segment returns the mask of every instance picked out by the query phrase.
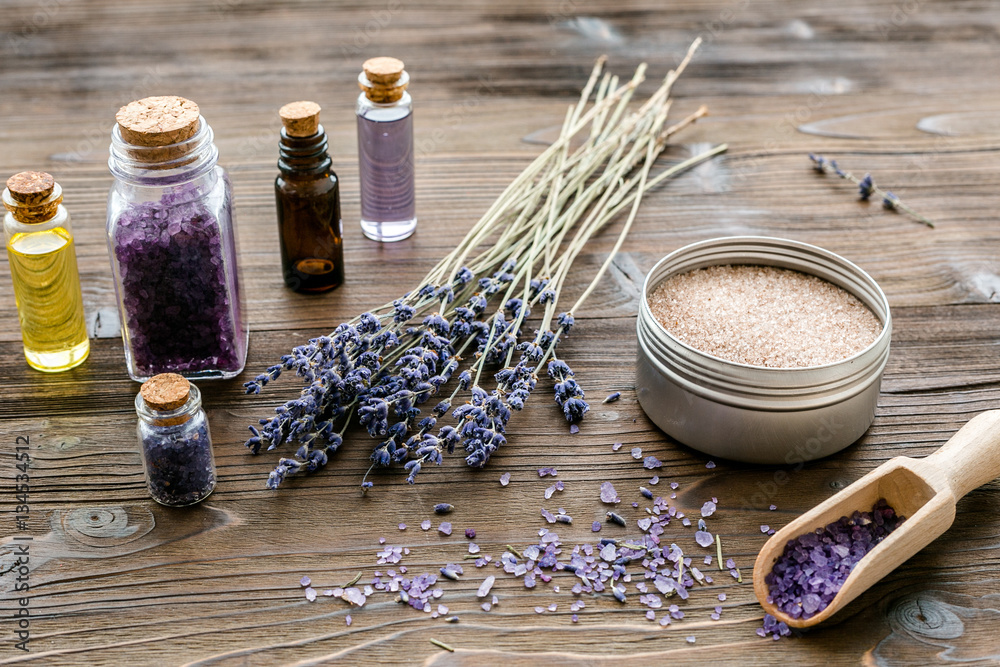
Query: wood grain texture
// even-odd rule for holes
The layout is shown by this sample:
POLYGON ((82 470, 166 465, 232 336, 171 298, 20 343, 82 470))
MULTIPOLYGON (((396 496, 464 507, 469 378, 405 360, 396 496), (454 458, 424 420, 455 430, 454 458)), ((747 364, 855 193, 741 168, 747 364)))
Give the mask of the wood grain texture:
MULTIPOLYGON (((755 636, 761 617, 748 576, 768 524, 779 527, 895 455, 929 455, 973 415, 996 406, 1000 395, 1000 230, 996 223, 1000 93, 986 74, 1000 69, 995 33, 1000 7, 981 0, 759 2, 628 0, 456 1, 196 0, 10 0, 0 30, 0 175, 41 168, 57 177, 73 218, 93 352, 84 366, 56 376, 32 372, 23 361, 8 264, 0 264, 0 572, 16 561, 14 437, 31 438, 31 653, 16 650, 12 573, 0 574, 0 661, 54 665, 489 664, 603 664, 628 658, 648 664, 917 664, 997 660, 1000 485, 994 481, 958 502, 955 526, 819 628, 778 643, 755 636), (250 456, 242 446, 247 426, 298 390, 287 378, 256 397, 242 396, 240 381, 201 383, 215 443, 221 483, 207 502, 184 511, 158 507, 147 496, 134 431, 134 384, 126 376, 104 235, 108 136, 116 110, 132 99, 155 94, 178 94, 199 103, 233 178, 252 335, 246 376, 253 376, 297 344, 412 287, 554 135, 598 55, 607 53, 611 70, 626 77, 641 60, 651 63, 647 92, 700 33, 706 44, 675 89, 677 117, 707 103, 712 115, 676 137, 662 161, 681 159, 712 144, 728 142, 731 151, 647 196, 632 233, 602 286, 591 296, 564 348, 593 404, 579 434, 570 436, 544 383, 509 429, 510 442, 483 471, 467 469, 456 455, 409 487, 400 474, 377 474, 372 494, 357 493, 371 448, 367 437, 355 431, 327 469, 273 494, 262 487, 275 456, 250 456), (647 420, 635 400, 633 371, 637 299, 644 274, 661 256, 689 242, 747 232, 817 243, 859 264, 883 286, 894 313, 893 341, 875 424, 858 443, 835 456, 794 469, 719 463, 707 471, 705 457, 672 441, 647 420), (628 452, 634 446, 663 460, 659 489, 677 480, 677 506, 692 514, 714 495, 720 506, 709 523, 744 573, 742 585, 723 572, 684 604, 685 618, 664 629, 646 620, 634 594, 624 607, 607 596, 590 598, 576 625, 570 621, 569 577, 529 590, 517 578, 498 576, 499 606, 483 613, 475 594, 484 571, 442 585, 444 602, 462 621, 451 625, 376 595, 362 610, 325 597, 307 603, 298 580, 306 573, 320 590, 373 574, 380 539, 410 547, 409 573, 432 572, 467 553, 463 529, 474 526, 482 551, 498 557, 506 545, 527 546, 544 524, 538 508, 564 506, 575 521, 558 532, 568 546, 593 540, 589 522, 604 517, 597 490, 604 479, 616 484, 630 522, 643 515, 628 505, 651 476, 628 452), (282 287, 272 191, 280 105, 303 98, 321 103, 343 197, 347 283, 325 296, 296 296, 282 287), (406 61, 416 108, 418 233, 404 243, 378 246, 359 231, 354 106, 357 73, 363 60, 385 53, 406 61), (805 154, 826 153, 854 173, 866 172, 938 224, 934 230, 855 198, 851 184, 812 172, 805 154), (454 503, 452 537, 419 530, 435 502, 454 503), (556 466, 567 490, 545 502, 540 466, 556 466), (708 619, 721 591, 727 594, 721 621, 708 619), (428 642, 432 637, 458 649, 451 654, 428 642), (611 391, 623 392, 617 403, 598 403, 611 391), (557 612, 534 613, 554 601, 557 612)), ((583 253, 569 295, 579 294, 614 242, 605 235, 583 253)), ((689 530, 666 535, 698 554, 689 530)))

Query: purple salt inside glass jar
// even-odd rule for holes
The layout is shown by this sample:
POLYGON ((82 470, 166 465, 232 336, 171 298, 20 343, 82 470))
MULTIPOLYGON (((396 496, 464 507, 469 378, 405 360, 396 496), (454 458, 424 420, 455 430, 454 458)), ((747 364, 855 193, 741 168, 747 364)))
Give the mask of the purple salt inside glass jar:
POLYGON ((156 502, 169 506, 184 506, 200 502, 214 490, 216 483, 216 471, 207 416, 202 408, 200 390, 179 374, 167 373, 155 376, 143 384, 134 402, 139 419, 137 431, 149 494, 156 502))
POLYGON ((114 275, 129 376, 140 382, 160 373, 173 372, 189 377, 233 377, 242 371, 246 359, 248 331, 243 315, 230 182, 224 170, 217 166, 218 152, 213 142, 213 133, 193 102, 173 96, 145 98, 120 109, 112 133, 110 168, 116 179, 109 195, 107 237, 114 275))

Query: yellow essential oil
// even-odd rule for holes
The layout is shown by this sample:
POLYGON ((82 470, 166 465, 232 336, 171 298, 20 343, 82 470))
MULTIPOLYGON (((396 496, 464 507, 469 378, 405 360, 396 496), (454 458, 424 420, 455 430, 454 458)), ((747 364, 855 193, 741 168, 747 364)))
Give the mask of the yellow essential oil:
POLYGON ((85 360, 89 352, 89 342, 85 326, 81 289, 79 283, 75 250, 72 235, 62 227, 31 234, 16 234, 6 243, 18 310, 25 355, 30 366, 43 371, 59 371, 71 368, 85 360))
POLYGON ((10 178, 2 200, 9 213, 4 218, 5 238, 25 354, 28 364, 38 370, 49 372, 63 371, 77 366, 87 358, 89 350, 74 242, 67 212, 61 205, 61 190, 48 174, 40 172, 25 172, 10 178))

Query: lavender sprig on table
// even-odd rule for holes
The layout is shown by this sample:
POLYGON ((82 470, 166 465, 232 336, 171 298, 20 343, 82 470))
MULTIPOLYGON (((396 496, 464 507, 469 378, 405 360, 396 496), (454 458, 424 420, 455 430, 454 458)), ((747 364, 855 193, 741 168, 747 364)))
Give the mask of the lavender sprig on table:
POLYGON ((920 222, 934 229, 934 223, 905 204, 894 194, 890 191, 886 191, 876 186, 870 173, 866 173, 863 178, 859 179, 850 172, 842 170, 835 160, 829 160, 823 156, 810 153, 809 158, 813 163, 813 167, 818 173, 827 174, 832 173, 843 179, 853 182, 858 187, 860 200, 867 201, 874 195, 882 200, 883 207, 888 210, 898 211, 902 210, 920 222))
MULTIPOLYGON (((444 455, 461 446, 469 466, 482 467, 506 441, 507 424, 533 393, 540 373, 547 369, 555 382, 555 399, 569 422, 580 420, 589 409, 582 390, 555 349, 576 323, 574 315, 602 278, 633 223, 644 191, 725 150, 721 145, 650 176, 651 168, 670 136, 708 113, 704 107, 672 125, 666 125, 671 87, 690 60, 700 39, 639 110, 627 111, 635 89, 644 78, 645 64, 624 84, 603 71, 604 59, 598 61, 578 102, 568 108, 560 136, 512 182, 459 244, 430 271, 417 287, 395 301, 338 326, 331 334, 312 339, 244 386, 255 395, 284 371, 293 371, 306 384, 299 396, 276 408, 274 417, 260 419, 246 445, 253 453, 287 444, 299 446, 293 457, 281 458, 267 482, 274 489, 289 475, 317 471, 340 446, 354 416, 377 442, 371 454, 372 468, 402 464, 411 484, 426 463, 441 464, 444 455), (612 223, 628 207, 629 212, 610 255, 569 310, 557 306, 575 260, 591 238, 612 223), (496 384, 492 391, 485 389, 483 372, 489 368, 496 384), (537 327, 525 327, 533 310, 541 311, 537 327), (580 147, 571 150, 571 139, 586 134, 580 147), (434 397, 434 406, 427 416, 420 407, 434 397), (450 412, 457 424, 438 424, 450 412), (459 373, 461 361, 471 357, 470 366, 459 373), (462 392, 471 394, 459 405, 462 392)), ((363 491, 373 486, 365 475, 363 491)))

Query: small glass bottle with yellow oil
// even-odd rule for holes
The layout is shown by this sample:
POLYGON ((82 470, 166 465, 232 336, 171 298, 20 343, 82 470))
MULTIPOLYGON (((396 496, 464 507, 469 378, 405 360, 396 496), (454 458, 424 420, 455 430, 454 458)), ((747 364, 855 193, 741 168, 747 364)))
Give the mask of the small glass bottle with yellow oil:
POLYGON ((5 238, 26 359, 30 366, 40 371, 57 372, 76 367, 88 357, 89 349, 75 249, 69 214, 62 204, 62 191, 51 175, 43 172, 23 172, 10 177, 2 194, 3 203, 8 212, 4 219, 5 238))

